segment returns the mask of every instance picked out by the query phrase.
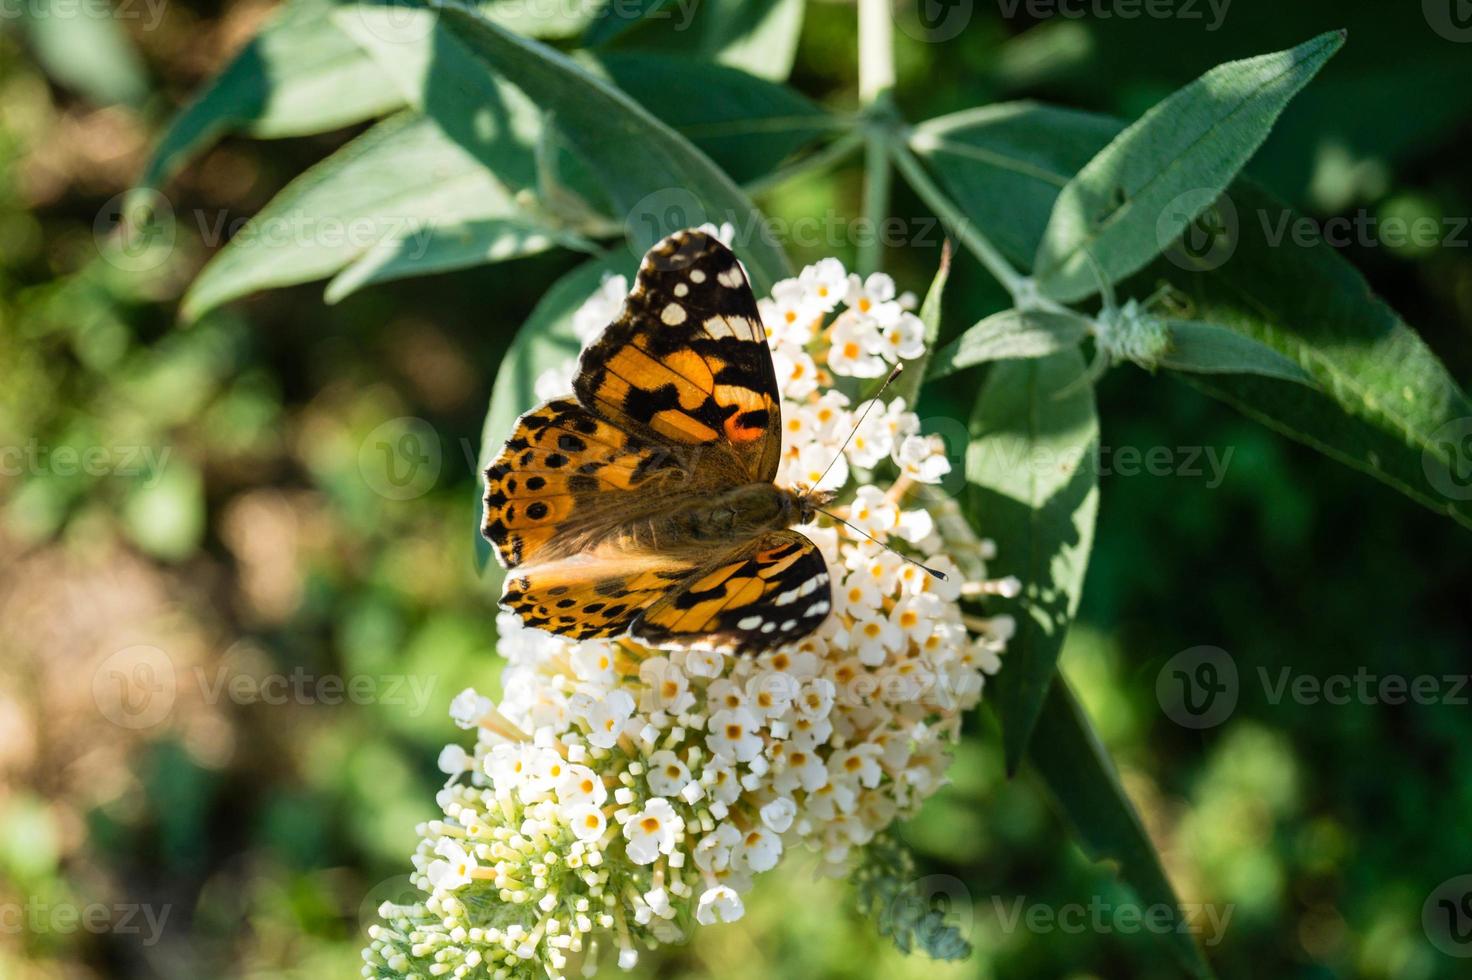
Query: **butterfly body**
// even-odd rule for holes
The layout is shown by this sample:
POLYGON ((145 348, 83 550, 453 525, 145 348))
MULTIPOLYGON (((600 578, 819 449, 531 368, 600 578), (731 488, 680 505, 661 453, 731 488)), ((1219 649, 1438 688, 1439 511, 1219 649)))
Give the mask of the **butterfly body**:
POLYGON ((572 398, 555 399, 524 415, 488 470, 484 532, 509 570, 501 602, 529 625, 578 639, 628 634, 651 645, 756 650, 797 639, 816 628, 830 611, 829 574, 817 547, 793 527, 811 522, 832 494, 774 485, 781 452, 780 400, 770 353, 746 276, 727 247, 703 232, 684 230, 660 242, 646 256, 622 313, 581 356, 572 398))

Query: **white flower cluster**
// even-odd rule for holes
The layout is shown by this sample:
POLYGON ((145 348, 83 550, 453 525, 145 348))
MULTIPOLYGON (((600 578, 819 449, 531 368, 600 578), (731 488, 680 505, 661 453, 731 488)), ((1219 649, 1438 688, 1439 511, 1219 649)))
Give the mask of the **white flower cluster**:
MULTIPOLYGON (((752 656, 647 649, 626 639, 576 642, 524 627, 509 613, 498 619, 505 668, 499 705, 469 689, 452 706, 455 722, 478 733, 472 751, 451 744, 439 760, 451 780, 437 798, 445 817, 422 826, 413 877, 427 895, 420 904, 384 906, 365 956, 364 976, 552 976, 596 969, 601 944, 612 944, 622 967, 635 963, 640 948, 683 939, 694 925, 738 920, 755 875, 773 868, 785 852, 802 849, 829 875, 847 873, 856 849, 914 810, 945 781, 946 744, 958 734, 962 712, 976 704, 1013 628, 1009 617, 963 617, 961 592, 1011 591, 1009 583, 963 583, 928 512, 904 505, 908 488, 944 475, 945 454, 918 435, 916 417, 897 402, 875 406, 845 455, 856 470, 890 458, 903 473, 889 491, 850 485, 850 468, 836 467, 823 484, 841 492, 838 513, 869 535, 904 549, 947 575, 943 581, 846 528, 801 527, 821 548, 833 576, 834 615, 803 641, 752 656)), ((833 259, 780 284, 761 305, 783 386, 784 474, 797 483, 833 460, 856 415, 831 385, 834 375, 877 378, 895 358, 923 353, 922 333, 887 277, 853 278, 833 259)), ((625 285, 614 280, 579 313, 580 320, 604 323, 625 285)))

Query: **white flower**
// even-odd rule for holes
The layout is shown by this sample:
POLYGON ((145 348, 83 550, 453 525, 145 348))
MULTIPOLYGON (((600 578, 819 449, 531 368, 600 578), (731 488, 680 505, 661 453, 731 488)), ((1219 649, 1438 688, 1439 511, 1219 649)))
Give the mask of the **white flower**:
POLYGON ((783 397, 792 400, 803 399, 818 389, 818 369, 811 355, 803 347, 781 342, 773 347, 772 352, 774 370, 783 397))
POLYGON ((711 716, 706 743, 710 750, 718 756, 740 762, 748 762, 762 750, 762 740, 755 732, 757 728, 757 720, 751 712, 743 708, 718 710, 711 716))
MULTIPOLYGON (((574 314, 572 320, 572 332, 584 346, 597 337, 606 326, 615 320, 621 311, 628 292, 627 280, 621 275, 609 275, 603 280, 598 289, 574 314)), ((570 385, 563 391, 572 391, 570 385)))
POLYGON ((607 797, 607 789, 602 779, 590 768, 584 765, 570 765, 566 767, 556 785, 556 795, 563 804, 590 804, 596 806, 603 804, 607 797))
POLYGON ((853 310, 880 323, 889 323, 902 312, 902 305, 895 301, 895 284, 891 277, 882 273, 874 273, 862 280, 857 274, 850 275, 845 298, 846 305, 853 310))
POLYGON ((791 826, 798 812, 797 804, 789 797, 778 797, 762 807, 759 812, 762 822, 775 833, 780 834, 785 833, 791 826))
POLYGON ((655 797, 650 800, 643 810, 635 814, 624 824, 623 832, 627 842, 628 857, 637 864, 650 864, 662 854, 668 855, 673 852, 676 843, 684 828, 684 821, 665 798, 655 797))
POLYGON ((747 867, 754 872, 766 871, 776 866, 782 852, 782 843, 779 835, 764 826, 757 826, 746 832, 742 839, 740 847, 742 857, 747 867))
POLYGON ((919 436, 906 436, 895 454, 896 461, 902 466, 905 473, 919 482, 932 484, 937 483, 952 469, 939 438, 919 436))
POLYGON ((732 889, 723 885, 707 889, 700 897, 696 912, 696 920, 703 925, 711 925, 718 922, 727 923, 736 921, 744 915, 744 907, 740 896, 732 889))
POLYGON ((601 808, 590 803, 584 803, 573 807, 568 811, 567 820, 575 836, 582 841, 596 841, 602 837, 607 827, 606 817, 601 808))
POLYGON ((916 315, 901 311, 891 322, 885 325, 882 332, 883 348, 886 358, 892 361, 900 359, 907 360, 917 358, 925 352, 924 335, 924 325, 916 315))
POLYGON ((836 374, 850 377, 867 378, 880 377, 888 371, 889 367, 879 352, 883 349, 880 336, 874 324, 864 318, 854 317, 841 317, 833 327, 832 344, 827 353, 827 365, 836 374))
POLYGON ((436 848, 436 852, 441 858, 430 863, 427 873, 435 888, 450 891, 458 889, 470 883, 478 864, 475 857, 464 850, 460 844, 451 840, 441 840, 436 848))
POLYGON ((813 325, 826 311, 808 289, 808 285, 796 279, 786 279, 774 284, 771 300, 760 300, 758 306, 769 340, 775 344, 804 346, 812 340, 813 325))
POLYGON ((799 279, 814 303, 825 313, 832 312, 847 294, 848 284, 846 272, 841 262, 835 258, 824 258, 817 263, 802 270, 799 279))
POLYGON ((594 745, 605 748, 610 748, 616 743, 635 707, 634 698, 628 693, 620 689, 608 693, 602 700, 594 702, 588 711, 587 718, 590 729, 588 740, 594 745))
POLYGON ((849 468, 845 457, 839 453, 837 447, 819 443, 809 443, 801 448, 796 458, 788 461, 786 468, 787 483, 816 489, 836 489, 846 483, 849 475, 849 468))
POLYGON ((457 744, 450 744, 445 746, 438 757, 437 764, 440 771, 452 776, 457 775, 474 766, 473 762, 463 748, 457 744))
POLYGON ((691 774, 688 768, 672 750, 661 750, 652 754, 646 761, 646 777, 651 791, 659 796, 673 797, 679 794, 691 780, 691 774))
POLYGON ((576 359, 567 359, 557 366, 544 369, 535 379, 533 389, 535 398, 539 401, 546 401, 571 394, 573 390, 573 381, 575 376, 577 363, 576 359))
POLYGON ((494 711, 494 704, 491 699, 480 695, 473 688, 466 688, 453 699, 449 709, 451 718, 461 729, 470 729, 476 727, 482 718, 494 711))
POLYGON ((693 650, 686 652, 684 666, 685 673, 691 677, 710 678, 720 677, 724 664, 724 655, 720 651, 710 650, 693 650))

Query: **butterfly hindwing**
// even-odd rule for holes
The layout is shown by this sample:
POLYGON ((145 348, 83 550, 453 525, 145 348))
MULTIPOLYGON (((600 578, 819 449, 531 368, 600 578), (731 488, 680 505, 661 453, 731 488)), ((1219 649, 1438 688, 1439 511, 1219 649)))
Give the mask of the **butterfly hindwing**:
POLYGON ((769 481, 775 477, 780 459, 780 399, 771 355, 750 284, 735 255, 712 235, 690 229, 670 235, 647 253, 622 313, 582 355, 574 388, 582 404, 633 432, 681 446, 719 446, 736 458, 747 481, 769 481))
POLYGON ((519 615, 525 625, 565 635, 576 640, 612 637, 623 634, 641 612, 690 576, 695 563, 658 555, 596 554, 582 555, 520 569, 507 577, 500 606, 519 615))
POLYGON ((746 652, 774 647, 807 635, 826 618, 831 608, 831 587, 825 561, 811 540, 795 530, 772 531, 691 573, 678 589, 652 604, 630 626, 630 636, 653 647, 710 647, 746 652))

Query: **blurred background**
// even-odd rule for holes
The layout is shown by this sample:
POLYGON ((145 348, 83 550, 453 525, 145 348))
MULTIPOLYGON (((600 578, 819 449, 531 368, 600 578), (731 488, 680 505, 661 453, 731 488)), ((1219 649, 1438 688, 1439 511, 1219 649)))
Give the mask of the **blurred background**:
MULTIPOLYGON (((371 289, 329 308, 317 284, 264 294, 179 329, 176 301, 209 254, 210 229, 250 216, 291 177, 359 132, 265 142, 228 138, 168 187, 179 221, 171 260, 148 270, 108 264, 96 242, 169 118, 244 42, 273 7, 263 0, 8 0, 0 5, 0 868, 0 978, 352 976, 377 902, 401 894, 416 822, 433 815, 439 747, 458 736, 444 711, 462 687, 496 690, 494 595, 472 570, 471 539, 479 430, 499 356, 543 287, 579 259, 564 252, 371 289), (431 447, 409 486, 386 480, 376 446, 409 430, 431 447)), ((1185 901, 1209 903, 1225 928, 1200 924, 1221 976, 1429 978, 1470 975, 1472 915, 1437 917, 1439 897, 1463 895, 1472 864, 1468 533, 1373 481, 1271 433, 1173 379, 1119 368, 1100 387, 1105 451, 1170 449, 1166 475, 1106 462, 1098 541, 1064 666, 1094 717, 1185 901), (1205 729, 1176 724, 1157 700, 1157 681, 1170 658, 1203 645, 1221 648, 1239 677, 1231 709, 1205 729), (1434 696, 1398 706, 1375 694, 1380 678, 1434 677, 1434 696), (1344 704, 1281 686, 1370 677, 1344 704)), ((1290 108, 1248 171, 1316 220, 1432 216, 1446 232, 1438 245, 1351 234, 1341 249, 1465 384, 1472 373, 1472 35, 1456 3, 1178 2, 1149 17, 1131 2, 959 2, 900 16, 966 17, 960 32, 899 30, 899 103, 911 119, 1023 96, 1131 117, 1210 66, 1347 26, 1349 43, 1290 108)), ((1031 778, 1005 779, 992 721, 982 712, 957 752, 952 781, 903 832, 977 951, 969 962, 939 965, 897 954, 851 913, 851 894, 796 859, 759 883, 744 920, 640 962, 645 976, 1175 977, 1177 969, 1159 940, 1115 913, 1133 901, 1111 870, 1084 858, 1031 778)), ((807 8, 793 85, 837 109, 855 105, 855 15, 850 4, 816 1, 807 8)), ((778 187, 759 201, 777 216, 858 211, 859 170, 853 166, 778 187)), ((994 285, 963 259, 947 307, 972 319, 1002 302, 994 285)), ((938 258, 934 247, 887 255, 901 288, 924 290, 938 258)), ((938 395, 927 414, 965 411, 938 395)), ((898 213, 924 213, 904 191, 898 213)))

